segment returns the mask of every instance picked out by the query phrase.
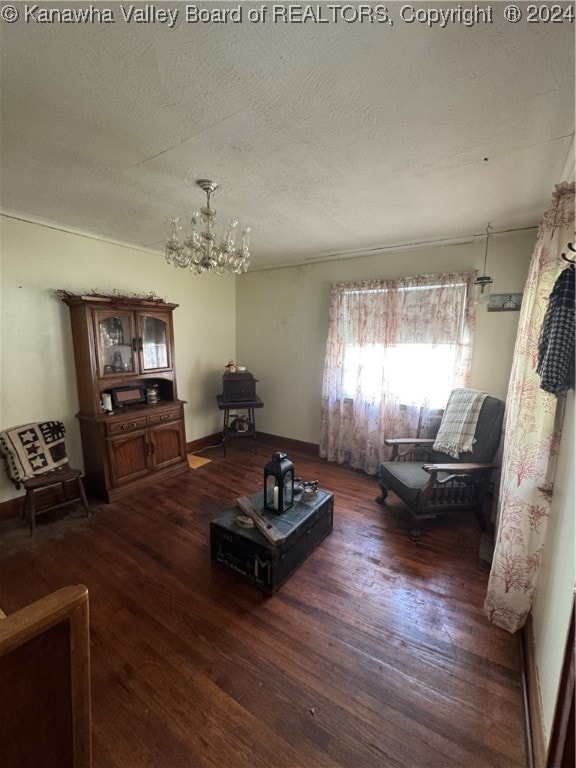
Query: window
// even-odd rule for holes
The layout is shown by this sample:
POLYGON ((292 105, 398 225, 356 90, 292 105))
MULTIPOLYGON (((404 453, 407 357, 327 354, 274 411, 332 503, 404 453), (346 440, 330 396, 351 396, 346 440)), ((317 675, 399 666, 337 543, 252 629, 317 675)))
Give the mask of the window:
POLYGON ((348 284, 337 284, 332 287, 329 325, 324 372, 322 408, 321 456, 331 460, 348 461, 355 466, 374 472, 387 451, 385 438, 415 436, 429 414, 444 406, 453 387, 467 386, 470 370, 474 313, 472 295, 473 273, 451 273, 348 284))
POLYGON ((370 344, 362 346, 355 344, 347 344, 344 351, 343 368, 343 392, 345 397, 353 399, 359 388, 367 401, 376 402, 380 399, 383 379, 387 379, 389 388, 404 405, 420 405, 425 404, 431 408, 439 409, 444 407, 454 386, 453 372, 455 368, 457 352, 457 345, 447 344, 434 345, 413 343, 394 345, 387 347, 383 344, 370 344))

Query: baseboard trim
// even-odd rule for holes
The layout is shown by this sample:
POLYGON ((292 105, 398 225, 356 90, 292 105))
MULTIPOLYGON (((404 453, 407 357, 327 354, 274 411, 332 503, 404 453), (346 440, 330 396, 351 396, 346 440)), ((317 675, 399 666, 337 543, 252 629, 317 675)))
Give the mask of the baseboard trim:
MULTIPOLYGON (((273 450, 281 450, 289 453, 294 452, 317 457, 319 456, 319 445, 314 443, 310 443, 268 433, 257 432, 257 443, 271 446, 273 450)), ((220 432, 187 443, 186 448, 188 453, 197 453, 208 448, 218 447, 222 445, 222 435, 220 432)))
POLYGON ((18 517, 21 515, 24 505, 25 495, 22 495, 0 503, 0 520, 18 517))
POLYGON ((187 453, 194 453, 212 447, 219 447, 222 443, 222 432, 217 433, 200 438, 187 443, 186 446, 187 453))
POLYGON ((278 450, 298 452, 313 456, 318 458, 319 452, 319 445, 314 443, 310 443, 267 433, 258 432, 258 441, 272 445, 278 450))
POLYGON ((543 720, 537 668, 532 614, 529 614, 526 623, 520 632, 518 638, 520 653, 522 682, 524 699, 526 744, 529 768, 546 768, 546 750, 544 742, 543 720))
MULTIPOLYGON (((298 452, 317 457, 319 453, 319 445, 302 441, 287 438, 272 434, 257 432, 257 441, 271 446, 275 450, 284 450, 288 453, 293 452, 298 452)), ((196 453, 211 447, 219 447, 222 443, 222 433, 218 432, 186 443, 186 453, 196 453)), ((0 520, 17 517, 21 514, 25 497, 23 495, 0 503, 0 520)))

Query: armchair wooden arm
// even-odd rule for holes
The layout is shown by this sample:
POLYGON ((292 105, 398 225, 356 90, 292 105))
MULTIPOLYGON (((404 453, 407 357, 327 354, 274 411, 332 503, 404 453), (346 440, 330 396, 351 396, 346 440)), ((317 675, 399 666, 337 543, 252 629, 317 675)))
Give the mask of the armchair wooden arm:
POLYGON ((468 474, 475 471, 482 471, 496 468, 497 464, 487 463, 442 463, 440 464, 424 464, 421 468, 430 473, 444 471, 449 472, 452 474, 468 474))
POLYGON ((385 444, 391 446, 393 449, 391 461, 395 461, 398 457, 399 453, 399 448, 403 446, 426 446, 431 447, 435 441, 435 438, 390 438, 385 440, 385 444))
POLYGON ((432 444, 435 442, 435 438, 389 438, 384 441, 388 445, 392 445, 399 444, 397 445, 408 444, 432 444))

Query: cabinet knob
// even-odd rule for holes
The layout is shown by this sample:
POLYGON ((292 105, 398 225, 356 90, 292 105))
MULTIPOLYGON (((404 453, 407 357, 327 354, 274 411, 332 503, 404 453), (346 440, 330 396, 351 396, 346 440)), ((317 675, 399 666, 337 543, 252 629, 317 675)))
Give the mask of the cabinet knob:
POLYGON ((172 413, 167 413, 161 416, 160 417, 160 421, 167 421, 171 419, 172 417, 172 413))
POLYGON ((124 430, 126 430, 136 428, 137 424, 137 422, 130 422, 132 423, 127 423, 123 424, 121 428, 124 430))

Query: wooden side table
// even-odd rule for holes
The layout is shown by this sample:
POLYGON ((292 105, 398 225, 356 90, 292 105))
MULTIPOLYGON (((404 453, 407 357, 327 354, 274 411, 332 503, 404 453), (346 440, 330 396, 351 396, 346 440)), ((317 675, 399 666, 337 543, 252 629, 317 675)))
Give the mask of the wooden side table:
POLYGON ((257 454, 257 437, 255 417, 255 409, 264 407, 264 402, 256 395, 253 400, 243 401, 225 401, 222 394, 216 396, 219 409, 224 412, 223 419, 223 427, 222 436, 224 457, 226 456, 227 440, 238 437, 252 437, 254 442, 254 450, 257 454), (245 411, 248 415, 248 429, 242 432, 232 429, 230 423, 230 414, 239 411, 245 411))

